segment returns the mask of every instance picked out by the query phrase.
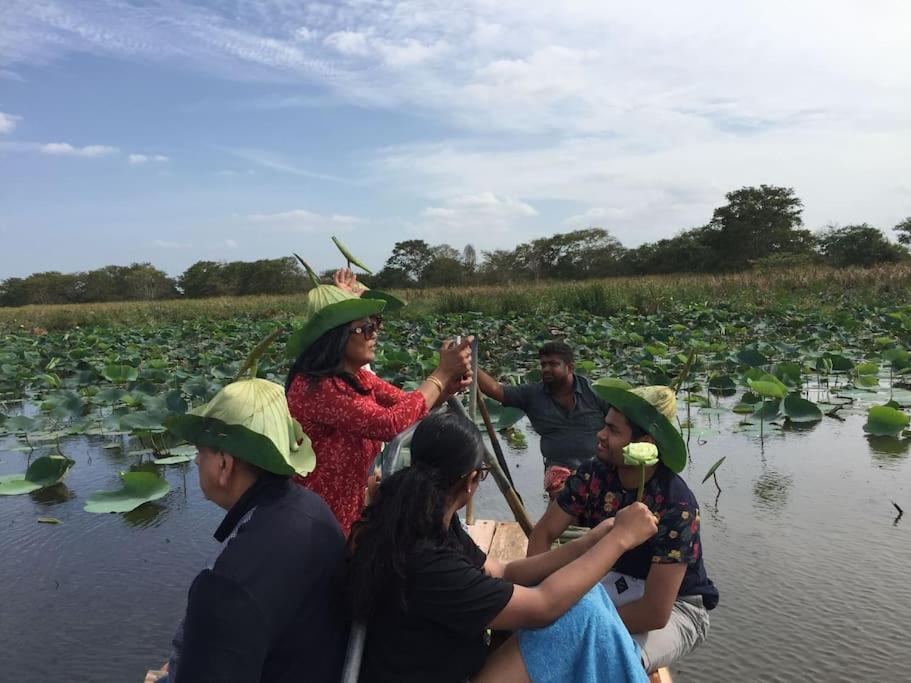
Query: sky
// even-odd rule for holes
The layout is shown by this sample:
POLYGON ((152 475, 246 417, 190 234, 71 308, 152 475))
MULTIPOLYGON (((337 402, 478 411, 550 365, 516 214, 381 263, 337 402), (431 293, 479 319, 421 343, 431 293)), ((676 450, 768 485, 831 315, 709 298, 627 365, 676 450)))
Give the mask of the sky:
POLYGON ((707 222, 728 191, 762 183, 792 187, 803 201, 806 228, 867 222, 886 231, 911 213, 911 4, 905 0, 614 2, 607 0, 464 0, 457 2, 230 0, 206 2, 179 0, 1 0, 0 16, 0 279, 47 270, 74 271, 146 260, 175 276, 197 260, 251 260, 299 253, 319 270, 343 264, 329 237, 336 234, 362 261, 379 269, 398 240, 417 239, 486 251, 581 227, 602 226, 630 248, 707 222))

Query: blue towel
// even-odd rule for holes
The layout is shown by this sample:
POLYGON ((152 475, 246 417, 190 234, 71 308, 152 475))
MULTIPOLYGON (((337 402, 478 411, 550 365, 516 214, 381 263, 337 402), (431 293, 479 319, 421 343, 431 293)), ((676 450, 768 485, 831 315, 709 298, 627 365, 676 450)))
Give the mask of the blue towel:
POLYGON ((648 679, 640 659, 639 648, 628 632, 603 586, 598 584, 561 618, 545 628, 520 631, 519 638, 520 651, 532 683, 647 683, 648 679))

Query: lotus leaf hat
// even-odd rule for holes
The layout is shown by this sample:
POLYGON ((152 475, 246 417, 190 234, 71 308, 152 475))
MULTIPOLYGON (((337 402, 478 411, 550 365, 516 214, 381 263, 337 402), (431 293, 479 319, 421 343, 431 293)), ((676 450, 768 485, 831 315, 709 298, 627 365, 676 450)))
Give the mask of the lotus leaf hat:
POLYGON ((384 309, 386 301, 378 299, 366 299, 353 297, 325 305, 305 321, 303 325, 291 334, 286 345, 285 354, 287 358, 295 358, 308 349, 321 337, 331 330, 341 325, 380 313, 384 309))
POLYGON ((304 476, 314 469, 316 460, 310 440, 303 432, 299 423, 291 417, 283 386, 259 377, 232 382, 219 391, 211 401, 180 416, 171 416, 165 420, 165 425, 173 435, 195 445, 200 445, 228 453, 235 457, 272 473, 289 476, 295 474, 304 476))
POLYGON ((681 472, 686 464, 687 453, 686 446, 679 431, 674 425, 676 417, 676 396, 673 390, 665 386, 648 386, 628 390, 616 387, 602 386, 593 383, 592 388, 595 393, 628 419, 654 438, 658 448, 660 460, 670 469, 676 473, 681 472))

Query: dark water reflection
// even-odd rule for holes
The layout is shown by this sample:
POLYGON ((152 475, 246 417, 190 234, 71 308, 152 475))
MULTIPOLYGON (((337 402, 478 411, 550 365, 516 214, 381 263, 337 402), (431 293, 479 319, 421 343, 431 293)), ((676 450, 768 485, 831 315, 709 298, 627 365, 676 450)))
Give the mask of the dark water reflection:
MULTIPOLYGON (((709 640, 676 668, 676 682, 901 680, 908 655, 902 635, 911 632, 911 584, 905 576, 911 561, 911 526, 896 516, 891 500, 911 511, 911 468, 908 442, 864 436, 862 417, 848 416, 845 422, 827 419, 818 425, 783 431, 766 427, 762 441, 757 432, 731 433, 736 416, 691 408, 690 461, 684 475, 702 504, 706 567, 723 596, 713 613, 709 640), (722 456, 728 457, 717 473, 721 493, 703 475, 722 456)), ((201 497, 193 464, 161 468, 146 462, 141 466, 161 472, 172 486, 168 495, 127 514, 92 515, 81 508, 93 492, 118 488, 118 473, 138 466, 139 456, 124 453, 140 445, 125 442, 123 451, 101 449, 105 438, 80 437, 64 442, 64 453, 78 462, 63 485, 22 496, 0 498, 0 639, 3 655, 2 680, 31 681, 81 680, 117 683, 141 680, 144 671, 163 662, 192 578, 217 548, 211 536, 223 513, 201 497), (38 516, 59 518, 61 525, 37 524, 38 516)), ((503 443, 510 469, 534 519, 543 514, 542 467, 536 435, 527 430, 528 448, 518 451, 503 443)), ((491 480, 483 485, 476 504, 478 517, 508 519, 509 511, 491 480)), ((0 442, 0 474, 23 471, 29 454, 7 450, 15 441, 0 442)), ((45 455, 52 448, 45 444, 31 456, 45 455)))

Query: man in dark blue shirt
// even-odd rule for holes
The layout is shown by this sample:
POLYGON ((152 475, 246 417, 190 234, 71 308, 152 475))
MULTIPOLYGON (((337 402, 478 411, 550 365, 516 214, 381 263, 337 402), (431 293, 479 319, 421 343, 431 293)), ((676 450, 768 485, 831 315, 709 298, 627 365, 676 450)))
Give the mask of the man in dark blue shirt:
POLYGON ((595 390, 612 405, 598 438, 598 456, 580 466, 536 525, 529 541, 528 556, 547 551, 555 539, 571 524, 593 527, 616 516, 618 511, 636 501, 639 487, 644 478, 642 500, 658 519, 658 533, 643 544, 623 554, 602 582, 613 600, 625 625, 641 647, 642 660, 649 672, 673 664, 705 639, 709 625, 708 611, 717 605, 720 593, 706 574, 700 531, 700 511, 695 496, 678 473, 684 469, 687 449, 676 426, 676 397, 672 389, 660 385, 632 390, 595 386, 595 390), (623 450, 634 441, 655 444, 660 461, 643 468, 626 462, 623 450))
POLYGON ((525 412, 535 430, 541 437, 540 444, 545 467, 544 486, 552 500, 562 488, 565 480, 583 462, 596 456, 596 435, 601 428, 609 407, 607 403, 594 393, 588 379, 574 373, 574 354, 569 346, 561 342, 549 342, 540 347, 539 354, 542 378, 541 382, 518 385, 501 384, 482 371, 478 372, 479 387, 483 393, 506 406, 517 407, 525 412))
POLYGON ((200 485, 205 496, 228 512, 214 536, 223 545, 216 559, 197 576, 190 587, 184 619, 174 639, 167 680, 176 683, 298 683, 338 683, 348 634, 338 580, 344 559, 344 540, 340 527, 325 502, 318 495, 291 482, 291 474, 306 475, 315 467, 310 443, 290 415, 282 386, 255 377, 228 385, 207 404, 186 415, 169 418, 166 423, 172 433, 196 446, 200 485))

